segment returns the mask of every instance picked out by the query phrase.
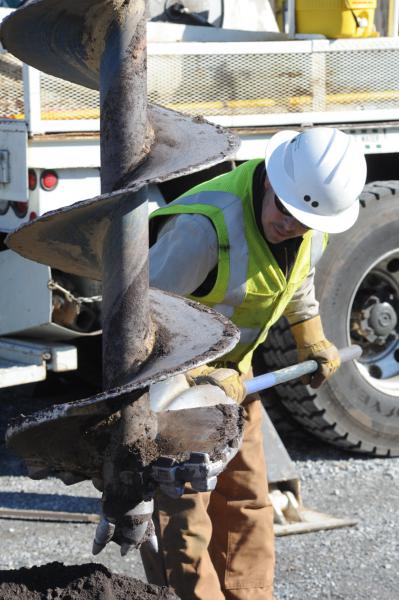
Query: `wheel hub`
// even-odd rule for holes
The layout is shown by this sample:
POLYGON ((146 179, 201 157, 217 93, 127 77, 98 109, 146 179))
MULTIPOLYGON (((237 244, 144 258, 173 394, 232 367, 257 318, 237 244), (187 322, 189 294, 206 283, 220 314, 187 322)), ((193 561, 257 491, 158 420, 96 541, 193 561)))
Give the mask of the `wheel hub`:
POLYGON ((397 312, 389 302, 382 302, 375 296, 371 296, 367 302, 368 306, 361 311, 361 320, 360 327, 362 334, 369 342, 381 345, 385 343, 389 335, 390 335, 394 332, 398 322, 397 312))
POLYGON ((361 345, 363 349, 363 354, 361 358, 356 364, 361 374, 369 384, 380 392, 397 397, 399 388, 399 247, 381 256, 364 272, 359 274, 359 283, 353 296, 350 315, 350 335, 353 342, 361 345))

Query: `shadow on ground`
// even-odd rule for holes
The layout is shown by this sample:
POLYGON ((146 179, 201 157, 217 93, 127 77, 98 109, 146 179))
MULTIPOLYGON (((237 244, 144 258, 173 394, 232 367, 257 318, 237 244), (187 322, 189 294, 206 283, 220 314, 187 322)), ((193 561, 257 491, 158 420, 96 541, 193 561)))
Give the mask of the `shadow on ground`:
POLYGON ((81 496, 73 496, 61 494, 37 493, 27 493, 19 491, 17 492, 0 492, 0 505, 2 508, 15 509, 44 510, 48 511, 75 512, 92 514, 91 513, 97 514, 99 511, 99 500, 95 498, 89 498, 81 496))

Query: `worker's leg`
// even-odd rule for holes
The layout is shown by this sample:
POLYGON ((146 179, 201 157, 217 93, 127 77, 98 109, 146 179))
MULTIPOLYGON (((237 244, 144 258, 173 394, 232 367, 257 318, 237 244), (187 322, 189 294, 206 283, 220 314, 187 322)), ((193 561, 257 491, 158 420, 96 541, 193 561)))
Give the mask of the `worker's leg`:
POLYGON ((272 600, 274 559, 273 514, 267 495, 267 483, 261 431, 262 409, 260 401, 256 400, 246 406, 246 422, 242 447, 237 455, 218 479, 217 488, 211 495, 189 491, 182 498, 175 500, 161 495, 158 499, 158 518, 157 527, 167 580, 184 600, 272 600))
POLYGON ((263 409, 259 399, 246 404, 246 423, 243 443, 240 451, 218 478, 216 490, 212 492, 208 509, 213 525, 213 531, 209 551, 210 556, 218 574, 226 600, 273 600, 274 549, 273 512, 267 495, 267 483, 261 427, 263 409))
MULTIPOLYGON (((210 494, 193 492, 190 488, 186 488, 186 492, 181 498, 175 499, 159 494, 156 503, 155 522, 160 548, 160 556, 163 560, 163 567, 166 577, 167 584, 173 587, 179 597, 183 600, 224 600, 225 597, 221 590, 219 580, 208 553, 208 548, 212 533, 212 525, 207 510, 210 494)), ((153 583, 159 583, 159 579, 154 579, 153 583)), ((147 559, 142 555, 144 565, 147 559)))

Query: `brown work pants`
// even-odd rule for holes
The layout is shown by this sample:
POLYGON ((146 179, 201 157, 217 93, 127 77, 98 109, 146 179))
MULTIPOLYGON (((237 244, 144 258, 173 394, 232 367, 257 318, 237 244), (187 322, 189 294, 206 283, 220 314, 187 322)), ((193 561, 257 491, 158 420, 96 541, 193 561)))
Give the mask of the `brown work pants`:
POLYGON ((246 420, 242 448, 218 478, 216 489, 210 493, 198 493, 188 488, 181 498, 175 500, 160 494, 157 501, 158 514, 155 518, 160 547, 160 554, 164 561, 165 577, 168 584, 174 588, 178 596, 183 600, 273 600, 274 549, 273 514, 267 493, 267 482, 261 430, 262 410, 261 401, 252 395, 250 402, 245 403, 246 420))

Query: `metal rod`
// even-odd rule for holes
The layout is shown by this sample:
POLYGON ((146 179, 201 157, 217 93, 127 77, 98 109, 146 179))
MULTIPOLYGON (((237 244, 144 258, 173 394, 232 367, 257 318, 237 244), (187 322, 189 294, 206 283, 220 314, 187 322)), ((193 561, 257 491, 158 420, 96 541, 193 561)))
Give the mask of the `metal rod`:
POLYGON ((22 67, 24 90, 24 106, 25 120, 27 121, 29 134, 43 133, 43 127, 41 117, 41 103, 40 72, 24 63, 22 67))
POLYGON ((61 522, 82 523, 99 523, 99 517, 97 514, 89 513, 81 513, 61 511, 46 510, 22 509, 0 508, 0 519, 18 520, 41 521, 61 522))
POLYGON ((103 271, 103 378, 104 390, 126 383, 150 354, 154 343, 155 333, 150 316, 148 270, 148 215, 146 189, 143 188, 133 196, 136 203, 135 209, 130 198, 119 204, 113 215, 104 243, 102 267, 103 271))
POLYGON ((286 34, 287 32, 290 38, 294 38, 296 31, 296 27, 295 10, 296 6, 295 4, 295 0, 288 0, 287 3, 287 13, 286 34))
MULTIPOLYGON (((245 381, 244 385, 246 390, 246 395, 267 389, 276 385, 287 382, 300 377, 317 371, 319 364, 314 360, 310 360, 255 377, 249 380, 245 381)), ((359 358, 362 353, 361 347, 357 345, 353 345, 339 350, 340 357, 342 363, 359 358)))
MULTIPOLYGON (((123 384, 141 365, 151 353, 155 337, 149 311, 148 242, 148 214, 146 189, 142 188, 138 193, 127 194, 124 200, 113 210, 111 223, 104 241, 103 254, 103 385, 106 390, 123 384)), ((122 23, 114 20, 109 28, 100 67, 101 187, 104 194, 123 186, 124 177, 145 158, 150 143, 151 133, 147 117, 146 72, 146 0, 139 0, 128 7, 122 23)))
MULTIPOLYGON (((147 191, 145 186, 135 193, 127 193, 115 206, 103 244, 102 260, 103 301, 102 306, 103 328, 103 388, 108 389, 126 384, 151 354, 155 340, 155 329, 150 318, 148 256, 148 212, 147 191)), ((100 66, 100 110, 101 182, 102 194, 123 188, 126 176, 144 160, 149 151, 152 139, 152 131, 147 117, 146 68, 146 0, 137 0, 133 3, 127 3, 125 10, 109 27, 100 66)), ((121 551, 123 556, 131 543, 136 546, 144 534, 153 508, 152 501, 144 501, 142 481, 137 473, 150 462, 149 449, 155 436, 156 420, 150 409, 148 394, 145 389, 142 396, 121 409, 120 421, 112 435, 108 453, 103 465, 104 491, 101 503, 105 518, 114 523, 123 518, 136 518, 133 530, 139 539, 121 542, 121 551), (133 460, 129 447, 141 439, 144 443, 133 460), (138 504, 145 515, 140 523, 134 515, 138 504)))
POLYGON ((126 13, 113 21, 109 27, 100 65, 100 118, 101 186, 103 194, 123 187, 122 182, 127 173, 143 161, 148 152, 152 139, 152 130, 149 124, 147 114, 146 28, 146 0, 137 0, 127 6, 126 13))
POLYGON ((399 37, 399 0, 389 0, 388 24, 388 29, 387 33, 388 37, 399 37))

